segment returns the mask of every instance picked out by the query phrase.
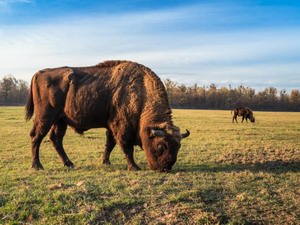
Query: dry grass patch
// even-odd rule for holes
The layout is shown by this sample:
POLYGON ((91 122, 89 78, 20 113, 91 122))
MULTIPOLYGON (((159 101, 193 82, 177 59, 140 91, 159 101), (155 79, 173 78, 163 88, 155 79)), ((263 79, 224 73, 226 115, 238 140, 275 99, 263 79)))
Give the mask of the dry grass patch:
POLYGON ((45 167, 44 171, 30 170, 31 162, 29 133, 33 122, 24 123, 24 111, 22 107, 0 107, 0 135, 1 139, 0 152, 0 224, 145 224, 300 224, 300 139, 300 113, 255 112, 257 123, 232 124, 230 111, 193 110, 174 110, 174 120, 180 127, 189 129, 191 133, 190 137, 182 141, 182 146, 178 155, 178 160, 171 173, 157 173, 148 169, 144 153, 137 148, 135 152, 136 161, 144 170, 136 172, 127 172, 126 161, 119 147, 112 152, 111 166, 101 168, 100 164, 105 142, 105 129, 96 129, 88 131, 84 136, 78 136, 69 128, 63 143, 70 158, 75 164, 75 169, 64 168, 51 144, 46 137, 41 147, 41 160, 45 167))

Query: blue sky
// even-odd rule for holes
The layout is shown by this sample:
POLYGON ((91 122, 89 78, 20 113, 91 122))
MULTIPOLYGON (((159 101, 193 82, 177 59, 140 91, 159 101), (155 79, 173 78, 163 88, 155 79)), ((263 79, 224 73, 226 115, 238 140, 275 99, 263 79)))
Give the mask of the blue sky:
POLYGON ((168 0, 155 1, 145 0, 141 1, 133 0, 122 1, 112 0, 108 1, 42 0, 0 0, 0 77, 11 74, 19 79, 29 81, 34 73, 42 68, 65 66, 82 66, 93 65, 108 59, 125 59, 139 62, 149 67, 163 79, 169 78, 179 83, 205 85, 215 83, 218 87, 232 85, 232 86, 245 85, 260 90, 272 86, 282 90, 300 89, 300 1, 278 0, 271 1, 255 0, 200 0, 196 1, 168 0))

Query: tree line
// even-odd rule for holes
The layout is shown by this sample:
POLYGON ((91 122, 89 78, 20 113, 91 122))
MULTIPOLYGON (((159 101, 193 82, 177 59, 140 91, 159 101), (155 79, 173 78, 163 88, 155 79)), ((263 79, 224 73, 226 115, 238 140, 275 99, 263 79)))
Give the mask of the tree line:
POLYGON ((0 82, 0 105, 24 105, 27 99, 29 88, 28 84, 25 80, 17 79, 11 75, 7 75, 2 78, 0 82))
MULTIPOLYGON (((247 106, 255 110, 282 111, 300 111, 300 92, 297 88, 288 93, 286 90, 278 90, 274 87, 270 87, 258 92, 255 89, 241 85, 237 87, 233 88, 231 86, 227 87, 218 87, 214 84, 207 86, 199 86, 196 84, 190 86, 174 82, 167 78, 164 82, 169 98, 170 103, 173 108, 211 109, 232 109, 241 106, 247 106)), ((24 105, 27 99, 29 88, 29 84, 23 80, 17 79, 11 75, 7 75, 2 78, 0 82, 0 105, 24 105)))
POLYGON ((278 90, 273 87, 266 88, 262 91, 256 91, 255 89, 241 85, 237 87, 233 88, 231 86, 218 88, 214 83, 208 86, 199 86, 196 84, 189 86, 176 83, 167 78, 164 82, 169 98, 170 103, 173 108, 211 109, 231 109, 242 106, 247 106, 255 110, 270 111, 300 111, 300 91, 297 89, 291 90, 290 94, 285 90, 278 90))

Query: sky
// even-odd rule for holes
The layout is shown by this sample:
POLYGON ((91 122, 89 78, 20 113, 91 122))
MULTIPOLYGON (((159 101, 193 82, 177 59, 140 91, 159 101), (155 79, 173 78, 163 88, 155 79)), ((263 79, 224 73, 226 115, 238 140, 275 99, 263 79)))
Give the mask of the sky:
POLYGON ((17 78, 30 82, 31 78, 35 72, 44 68, 50 68, 64 66, 86 66, 93 65, 106 60, 124 59, 138 62, 150 68, 164 80, 168 78, 180 84, 192 85, 196 83, 200 86, 214 84, 218 87, 230 85, 234 87, 242 85, 261 90, 272 86, 281 90, 300 89, 300 1, 294 0, 165 0, 156 1, 146 0, 112 0, 108 1, 84 0, 0 0, 0 78, 10 74, 17 78))

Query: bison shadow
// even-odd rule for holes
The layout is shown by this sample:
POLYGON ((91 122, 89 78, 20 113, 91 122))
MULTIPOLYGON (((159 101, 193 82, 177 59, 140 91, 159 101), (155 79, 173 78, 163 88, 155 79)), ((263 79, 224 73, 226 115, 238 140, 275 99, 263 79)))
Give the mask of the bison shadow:
POLYGON ((224 163, 206 164, 201 164, 197 165, 193 164, 182 164, 176 168, 174 168, 175 173, 176 172, 233 172, 250 171, 255 173, 260 172, 266 172, 279 174, 289 172, 300 172, 300 161, 295 161, 287 162, 280 160, 277 160, 273 161, 269 161, 261 163, 260 162, 252 163, 240 163, 228 164, 224 163))

